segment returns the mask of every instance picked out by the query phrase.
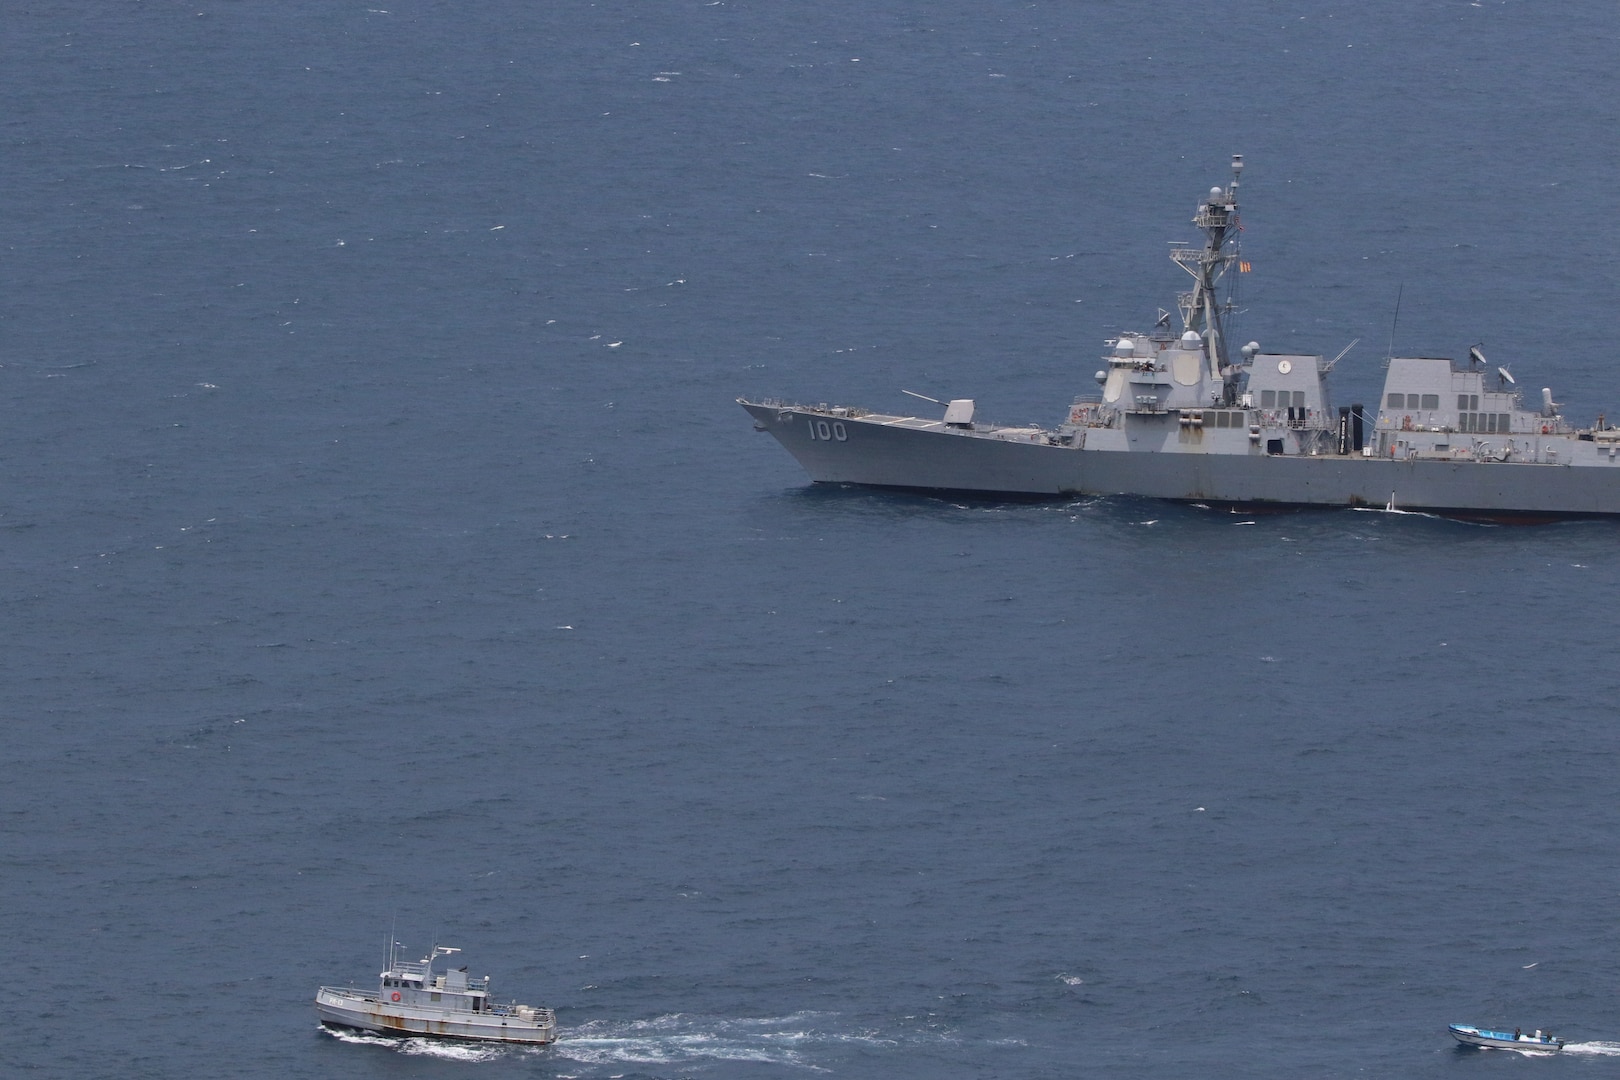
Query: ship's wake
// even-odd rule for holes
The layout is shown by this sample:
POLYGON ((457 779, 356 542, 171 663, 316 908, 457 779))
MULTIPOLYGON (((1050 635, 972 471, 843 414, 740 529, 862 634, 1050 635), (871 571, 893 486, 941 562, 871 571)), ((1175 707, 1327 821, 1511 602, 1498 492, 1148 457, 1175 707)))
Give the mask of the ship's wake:
POLYGON ((398 1037, 322 1026, 320 1030, 341 1042, 390 1050, 398 1054, 467 1062, 491 1061, 510 1054, 548 1054, 584 1065, 618 1065, 699 1067, 705 1063, 738 1062, 791 1067, 814 1073, 834 1071, 838 1059, 847 1053, 953 1043, 954 1036, 946 1032, 909 1032, 895 1036, 870 1029, 852 1030, 840 1026, 838 1014, 807 1011, 777 1017, 741 1018, 672 1014, 636 1021, 591 1021, 560 1030, 556 1041, 547 1047, 460 1042, 414 1037, 398 1037))
POLYGON ((1398 516, 1407 516, 1440 520, 1447 520, 1438 515, 1421 511, 1404 510, 1393 505, 1388 505, 1383 507, 1371 506, 1352 506, 1348 508, 1354 511, 1398 516))
POLYGON ((817 1062, 851 1049, 895 1047, 903 1041, 874 1031, 839 1030, 835 1013, 802 1012, 780 1017, 743 1019, 681 1014, 671 1014, 638 1021, 594 1021, 565 1030, 554 1045, 556 1055, 585 1064, 692 1065, 707 1061, 749 1062, 797 1067, 812 1072, 830 1072, 830 1068, 817 1062))
POLYGON ((1348 507, 1351 511, 1370 513, 1399 517, 1410 517, 1442 522, 1451 525, 1458 525, 1485 528, 1496 528, 1501 522, 1491 520, 1477 520, 1469 518, 1423 511, 1401 509, 1393 505, 1383 507, 1369 506, 1356 506, 1348 507))
POLYGON ((1611 1056, 1620 1057, 1620 1043, 1604 1041, 1593 1041, 1589 1042, 1567 1042, 1562 1051, 1567 1054, 1579 1054, 1595 1056, 1611 1056))
POLYGON ((341 1042, 384 1048, 406 1056, 422 1056, 456 1061, 475 1062, 492 1060, 514 1049, 528 1049, 509 1045, 469 1043, 417 1037, 386 1036, 353 1030, 323 1027, 319 1030, 341 1042))

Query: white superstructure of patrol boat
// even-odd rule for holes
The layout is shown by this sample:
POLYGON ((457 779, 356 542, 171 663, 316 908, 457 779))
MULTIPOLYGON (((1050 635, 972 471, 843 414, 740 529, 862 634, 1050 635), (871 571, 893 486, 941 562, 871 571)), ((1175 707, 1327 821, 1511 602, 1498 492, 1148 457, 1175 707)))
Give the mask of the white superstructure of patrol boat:
POLYGON ((1230 295, 1221 298, 1222 278, 1240 267, 1237 191, 1244 162, 1237 155, 1230 184, 1201 198, 1193 222, 1204 234, 1203 247, 1175 247, 1171 258, 1194 278, 1193 288, 1177 300, 1183 329, 1175 332, 1165 311, 1151 331, 1112 338, 1096 375, 1101 394, 1077 396, 1057 427, 980 423, 973 399, 946 401, 942 418, 882 413, 859 407, 738 399, 759 429, 776 437, 816 482, 986 495, 1064 497, 1119 494, 1244 507, 1326 506, 1388 508, 1488 520, 1530 520, 1620 514, 1620 431, 1603 423, 1574 427, 1547 388, 1528 406, 1507 367, 1492 367, 1479 347, 1468 348, 1466 360, 1391 356, 1378 408, 1332 405, 1326 381, 1336 362, 1317 355, 1266 353, 1256 341, 1229 350, 1230 295))
POLYGON ((324 1025, 398 1036, 417 1036, 539 1045, 553 1042, 557 1036, 554 1012, 546 1008, 490 1000, 489 977, 471 978, 466 966, 435 971, 435 961, 461 951, 437 945, 420 963, 400 960, 398 943, 392 943, 376 992, 350 987, 321 986, 316 996, 316 1012, 324 1025))

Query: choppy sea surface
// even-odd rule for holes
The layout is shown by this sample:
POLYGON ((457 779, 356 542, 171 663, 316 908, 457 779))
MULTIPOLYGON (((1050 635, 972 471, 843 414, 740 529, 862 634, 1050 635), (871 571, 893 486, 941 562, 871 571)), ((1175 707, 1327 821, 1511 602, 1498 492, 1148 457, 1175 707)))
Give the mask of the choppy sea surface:
POLYGON ((1124 499, 1013 505, 817 487, 732 402, 740 394, 906 408, 901 390, 976 399, 985 418, 1053 423, 1090 383, 1104 337, 1148 326, 1184 283, 1165 253, 1234 152, 1246 155, 1242 340, 1330 356, 1359 338, 1335 372, 1337 401, 1376 400, 1386 351, 1461 356, 1472 343, 1583 421, 1620 414, 1614 333, 1619 13, 1612 3, 1372 2, 1336 4, 581 2, 34 2, 9 10, 0 44, 0 229, 1 911, 10 1005, 0 1073, 34 1078, 806 1078, 1612 1076, 1620 1050, 1620 680, 1615 625, 1620 525, 1495 528, 1348 510, 1253 517, 1124 499), (314 988, 374 979, 391 930, 414 949, 453 944, 500 995, 556 1007, 563 1037, 542 1051, 398 1042, 319 1030, 314 988), (1446 1023, 1553 1028, 1572 1042, 1557 1060, 1455 1048, 1446 1023))

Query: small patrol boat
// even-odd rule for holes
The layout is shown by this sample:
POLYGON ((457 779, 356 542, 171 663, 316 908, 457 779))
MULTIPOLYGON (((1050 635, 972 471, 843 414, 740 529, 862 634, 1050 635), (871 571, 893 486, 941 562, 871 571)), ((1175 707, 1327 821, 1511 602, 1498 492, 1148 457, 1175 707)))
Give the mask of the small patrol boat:
POLYGON ((1527 1034, 1518 1029, 1513 1032, 1498 1031, 1465 1025, 1451 1024, 1449 1028, 1450 1033, 1462 1044, 1478 1047, 1550 1052, 1561 1050, 1564 1046, 1564 1040, 1539 1029, 1527 1034))
POLYGON ((503 1004, 489 998, 489 977, 469 978, 467 966, 434 972, 435 961, 461 950, 435 945, 426 959, 413 963, 399 959, 399 943, 391 941, 386 965, 375 992, 351 987, 320 986, 314 1003, 323 1025, 395 1036, 417 1036, 536 1045, 548 1044, 556 1040, 555 1014, 551 1009, 513 1003, 503 1004))

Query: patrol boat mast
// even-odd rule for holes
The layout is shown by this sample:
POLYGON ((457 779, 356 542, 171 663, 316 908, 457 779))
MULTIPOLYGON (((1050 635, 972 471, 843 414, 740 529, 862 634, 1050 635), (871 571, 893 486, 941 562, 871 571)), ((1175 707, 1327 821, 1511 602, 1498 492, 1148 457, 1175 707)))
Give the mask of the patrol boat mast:
POLYGON ((1237 192, 1243 165, 1242 154, 1234 154, 1232 160, 1233 177, 1227 189, 1213 188, 1199 206, 1193 222, 1206 236, 1204 248, 1177 247, 1172 250, 1170 258, 1194 277, 1196 283, 1193 292, 1180 294, 1178 300, 1186 331, 1197 333, 1205 342, 1211 380, 1223 383, 1221 404, 1235 403, 1241 368, 1229 364, 1221 317, 1234 311, 1230 295, 1224 305, 1218 298, 1217 283, 1231 265, 1239 260, 1237 234, 1240 230, 1238 215, 1237 192))

